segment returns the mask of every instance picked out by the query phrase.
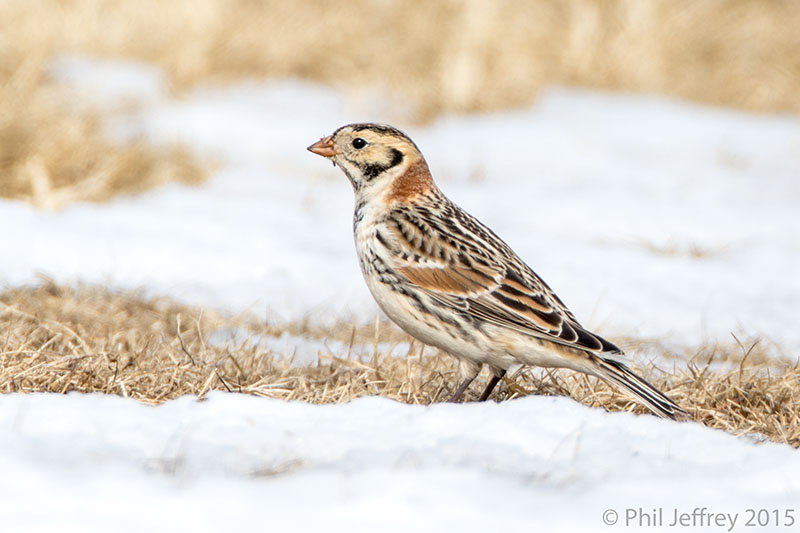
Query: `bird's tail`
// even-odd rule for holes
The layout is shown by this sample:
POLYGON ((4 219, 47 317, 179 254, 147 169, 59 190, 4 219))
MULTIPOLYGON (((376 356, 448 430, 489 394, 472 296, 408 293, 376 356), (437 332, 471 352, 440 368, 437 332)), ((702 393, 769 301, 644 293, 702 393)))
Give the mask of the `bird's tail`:
POLYGON ((632 371, 623 363, 617 360, 604 358, 596 354, 592 373, 621 389, 628 394, 641 402, 655 414, 663 418, 676 420, 688 417, 688 413, 644 379, 640 377, 632 371))

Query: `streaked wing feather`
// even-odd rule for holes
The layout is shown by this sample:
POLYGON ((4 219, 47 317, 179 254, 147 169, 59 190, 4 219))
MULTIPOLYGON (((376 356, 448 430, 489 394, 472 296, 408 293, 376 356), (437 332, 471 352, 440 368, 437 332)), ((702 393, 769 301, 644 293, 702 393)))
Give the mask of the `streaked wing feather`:
MULTIPOLYGON (((465 312, 476 320, 563 345, 584 349, 593 352, 622 352, 616 346, 583 328, 569 311, 542 280, 519 259, 510 248, 492 234, 500 251, 507 257, 495 258, 492 264, 486 265, 486 257, 469 258, 468 247, 450 247, 445 250, 434 250, 420 245, 423 239, 409 233, 409 224, 397 224, 389 240, 402 243, 401 249, 414 248, 414 260, 397 259, 397 273, 442 305, 450 306, 461 313, 465 312)), ((452 235, 452 225, 446 234, 451 240, 468 239, 469 235, 452 235)), ((417 219, 412 223, 422 232, 421 224, 430 222, 417 219)), ((447 240, 436 239, 443 246, 447 246, 447 240)), ((426 238, 427 244, 435 239, 426 238)))
POLYGON ((452 265, 445 268, 425 266, 402 267, 397 270, 401 275, 405 276, 407 280, 422 288, 453 295, 462 296, 481 293, 485 291, 485 283, 493 281, 490 277, 478 270, 461 265, 452 265))

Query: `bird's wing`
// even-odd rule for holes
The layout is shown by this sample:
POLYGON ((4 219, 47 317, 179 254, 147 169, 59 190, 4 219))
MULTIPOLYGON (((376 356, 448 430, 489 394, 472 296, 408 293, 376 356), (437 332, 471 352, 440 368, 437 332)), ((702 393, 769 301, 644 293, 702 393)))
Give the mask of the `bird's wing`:
POLYGON ((394 214, 385 227, 388 234, 380 237, 393 253, 393 265, 396 273, 438 303, 479 322, 507 328, 544 340, 592 352, 623 353, 615 345, 582 327, 552 290, 498 237, 474 218, 459 210, 457 217, 437 215, 425 209, 422 213, 405 211, 394 214))

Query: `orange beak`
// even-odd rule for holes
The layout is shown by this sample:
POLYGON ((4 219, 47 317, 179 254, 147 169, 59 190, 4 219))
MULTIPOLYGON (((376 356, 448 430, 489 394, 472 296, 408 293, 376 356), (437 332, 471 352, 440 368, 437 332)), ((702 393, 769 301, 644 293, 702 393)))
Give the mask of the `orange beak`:
POLYGON ((331 136, 328 136, 321 139, 307 148, 310 152, 326 157, 333 157, 339 153, 335 148, 331 136))

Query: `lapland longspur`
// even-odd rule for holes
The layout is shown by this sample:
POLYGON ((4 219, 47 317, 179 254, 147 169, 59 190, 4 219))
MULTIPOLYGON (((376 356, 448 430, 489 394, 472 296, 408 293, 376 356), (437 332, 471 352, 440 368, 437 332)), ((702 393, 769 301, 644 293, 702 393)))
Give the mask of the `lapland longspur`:
POLYGON ((434 184, 427 163, 415 143, 404 133, 388 125, 366 123, 345 125, 307 148, 312 152, 330 159, 346 174, 355 192, 354 233, 360 267, 373 297, 388 317, 409 334, 458 358, 463 379, 450 401, 458 401, 485 363, 492 370, 492 378, 480 398, 485 400, 508 369, 520 365, 567 368, 605 379, 639 400, 657 415, 673 419, 686 412, 626 366, 620 348, 584 328, 551 289, 515 252, 486 226, 450 201, 434 184))

